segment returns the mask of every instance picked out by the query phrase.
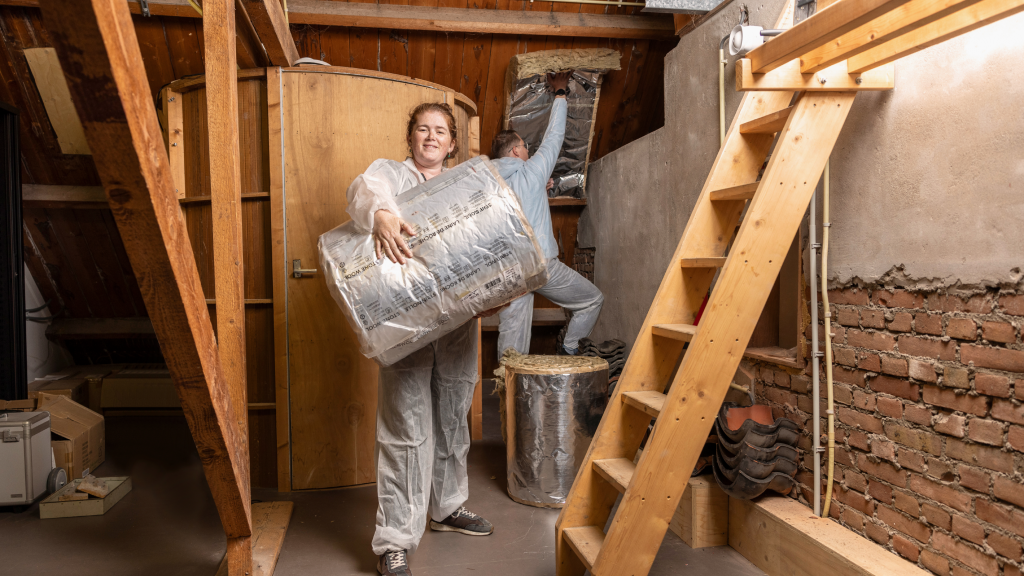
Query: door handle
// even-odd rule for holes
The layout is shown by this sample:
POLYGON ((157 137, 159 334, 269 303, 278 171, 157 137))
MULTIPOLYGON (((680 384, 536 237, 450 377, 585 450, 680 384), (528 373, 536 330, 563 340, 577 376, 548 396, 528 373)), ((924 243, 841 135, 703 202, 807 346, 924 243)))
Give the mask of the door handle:
POLYGON ((301 263, 301 259, 293 259, 293 274, 294 278, 302 278, 305 276, 314 276, 318 270, 314 269, 303 269, 301 263))

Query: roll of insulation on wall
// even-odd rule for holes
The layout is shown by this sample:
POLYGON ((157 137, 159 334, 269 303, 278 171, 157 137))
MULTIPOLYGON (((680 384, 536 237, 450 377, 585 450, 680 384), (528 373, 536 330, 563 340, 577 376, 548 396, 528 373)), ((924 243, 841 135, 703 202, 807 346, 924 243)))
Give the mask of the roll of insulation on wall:
POLYGON ((508 493, 514 501, 532 506, 562 508, 579 468, 584 459, 607 403, 608 363, 601 358, 576 356, 545 356, 531 355, 509 359, 505 365, 506 384, 505 397, 506 412, 508 493))

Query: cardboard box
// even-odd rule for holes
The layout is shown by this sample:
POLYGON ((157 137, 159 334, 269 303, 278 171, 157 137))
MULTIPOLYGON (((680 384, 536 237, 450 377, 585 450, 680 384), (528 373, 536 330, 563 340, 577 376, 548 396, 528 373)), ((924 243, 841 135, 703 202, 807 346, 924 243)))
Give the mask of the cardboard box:
POLYGON ((0 400, 0 411, 34 411, 37 403, 37 399, 24 399, 20 400, 0 400))
POLYGON ((165 365, 159 364, 127 365, 124 369, 103 378, 101 405, 103 409, 116 408, 180 408, 180 401, 175 386, 165 365))
POLYGON ((75 366, 67 368, 56 373, 37 379, 29 384, 29 398, 33 399, 37 398, 40 392, 51 394, 63 395, 84 406, 89 406, 94 409, 98 407, 98 398, 93 399, 90 393, 95 384, 102 380, 105 376, 122 369, 125 365, 95 365, 91 366, 75 366))
POLYGON ((51 417, 51 432, 61 438, 55 438, 51 442, 57 466, 64 469, 69 480, 83 477, 96 469, 105 460, 105 422, 102 416, 64 396, 54 396, 43 393, 37 411, 48 411, 51 417))

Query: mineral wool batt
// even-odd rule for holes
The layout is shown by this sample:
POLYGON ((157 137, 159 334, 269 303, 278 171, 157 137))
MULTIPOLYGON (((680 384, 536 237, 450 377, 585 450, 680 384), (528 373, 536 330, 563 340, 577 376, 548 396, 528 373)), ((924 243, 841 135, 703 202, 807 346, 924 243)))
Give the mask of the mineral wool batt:
POLYGON ((359 339, 361 353, 386 367, 471 320, 478 313, 502 305, 545 284, 547 277, 545 260, 516 196, 486 157, 480 156, 449 170, 395 198, 402 218, 417 231, 414 237, 405 239, 415 256, 401 266, 384 257, 376 260, 372 236, 357 229, 353 221, 343 224, 320 236, 318 244, 321 264, 329 288, 359 339))

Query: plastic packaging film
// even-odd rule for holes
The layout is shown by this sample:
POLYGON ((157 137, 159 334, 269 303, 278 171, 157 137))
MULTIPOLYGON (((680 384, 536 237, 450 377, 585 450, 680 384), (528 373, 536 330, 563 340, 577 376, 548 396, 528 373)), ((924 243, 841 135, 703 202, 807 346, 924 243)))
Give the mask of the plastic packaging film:
POLYGON ((348 222, 320 236, 318 244, 321 265, 330 291, 360 341, 360 353, 386 367, 464 324, 478 313, 499 306, 540 287, 548 280, 543 254, 514 194, 487 158, 480 155, 396 197, 401 217, 415 229, 416 235, 406 241, 415 256, 402 265, 375 258, 373 237, 348 222))
MULTIPOLYGON (((564 144, 559 153, 552 176, 555 186, 549 193, 549 197, 564 196, 583 198, 590 139, 601 74, 593 71, 577 70, 568 85, 567 103, 568 107, 564 144)), ((531 155, 539 148, 547 126, 554 95, 542 74, 517 80, 512 95, 508 126, 520 135, 527 144, 531 155)))
POLYGON ((561 507, 569 493, 579 467, 584 459, 607 404, 608 364, 604 359, 589 357, 520 356, 506 363, 506 402, 508 413, 508 493, 516 502, 543 507, 561 507))

